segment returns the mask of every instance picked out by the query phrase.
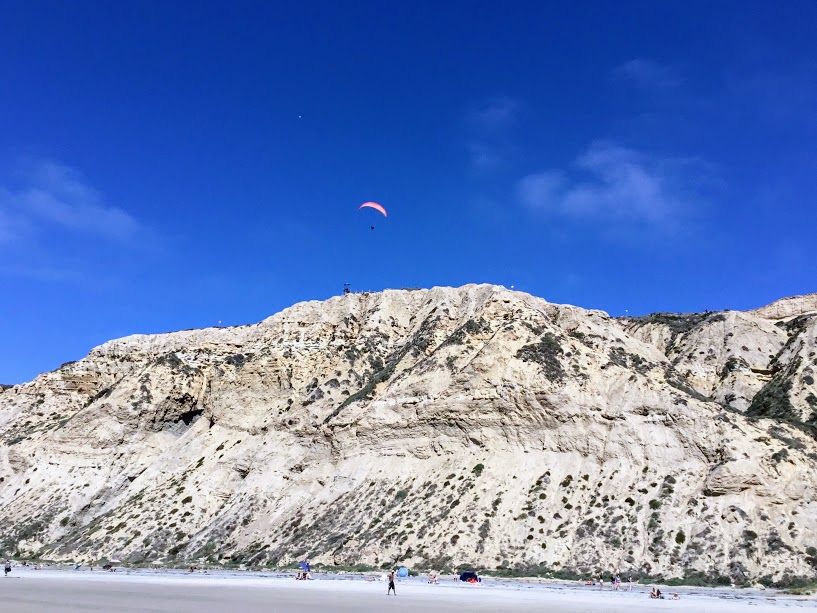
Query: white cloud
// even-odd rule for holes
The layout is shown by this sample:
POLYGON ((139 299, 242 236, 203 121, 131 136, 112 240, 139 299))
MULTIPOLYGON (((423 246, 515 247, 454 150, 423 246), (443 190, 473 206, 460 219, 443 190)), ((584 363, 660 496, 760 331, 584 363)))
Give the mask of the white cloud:
POLYGON ((613 69, 612 73, 613 77, 630 81, 642 89, 663 89, 681 86, 682 80, 675 70, 670 67, 648 59, 638 58, 626 62, 613 69))
POLYGON ((607 226, 634 225, 668 229, 676 225, 680 218, 694 206, 688 161, 675 159, 656 159, 613 143, 597 142, 577 159, 569 171, 549 169, 523 177, 517 184, 517 197, 531 209, 547 214, 607 226))
POLYGON ((55 230, 115 241, 133 241, 146 232, 146 228, 131 215, 119 208, 106 204, 100 194, 85 183, 77 172, 65 166, 49 161, 38 161, 33 163, 24 186, 14 189, 0 186, 0 242, 10 242, 55 230))

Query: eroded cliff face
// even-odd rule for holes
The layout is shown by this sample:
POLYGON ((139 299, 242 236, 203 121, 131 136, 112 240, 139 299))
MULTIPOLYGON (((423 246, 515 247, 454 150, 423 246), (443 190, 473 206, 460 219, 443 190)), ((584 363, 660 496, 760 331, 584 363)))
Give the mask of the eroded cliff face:
POLYGON ((814 577, 817 555, 815 358, 817 317, 794 312, 778 323, 758 311, 618 318, 487 285, 470 287, 358 294, 298 304, 256 325, 124 338, 101 345, 82 360, 0 392, 0 549, 52 558, 117 557, 135 562, 189 560, 282 564, 307 556, 327 564, 507 567, 544 567, 585 572, 603 569, 678 576, 694 572, 743 580, 814 577))

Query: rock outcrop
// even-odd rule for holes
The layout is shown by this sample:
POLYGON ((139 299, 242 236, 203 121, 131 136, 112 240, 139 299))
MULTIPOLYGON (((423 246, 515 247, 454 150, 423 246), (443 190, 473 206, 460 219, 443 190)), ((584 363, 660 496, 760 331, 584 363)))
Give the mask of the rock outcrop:
POLYGON ((750 312, 756 315, 771 320, 786 320, 806 314, 813 314, 817 313, 817 293, 807 294, 807 295, 787 297, 783 298, 763 307, 758 308, 750 312))
POLYGON ((783 318, 754 311, 619 318, 487 285, 346 295, 325 301, 298 304, 256 325, 129 337, 101 345, 82 360, 0 392, 0 553, 71 559, 107 556, 137 562, 198 560, 280 566, 309 555, 316 564, 545 569, 579 572, 615 571, 670 576, 698 574, 744 582, 815 576, 817 536, 817 398, 814 385, 817 315, 796 311, 783 318))

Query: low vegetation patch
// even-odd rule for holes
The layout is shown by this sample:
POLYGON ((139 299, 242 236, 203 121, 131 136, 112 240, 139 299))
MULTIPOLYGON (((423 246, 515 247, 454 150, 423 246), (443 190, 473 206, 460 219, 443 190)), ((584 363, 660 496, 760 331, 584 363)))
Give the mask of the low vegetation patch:
POLYGON ((565 372, 560 361, 560 356, 564 354, 558 338, 553 334, 548 332, 541 338, 539 342, 525 345, 518 350, 515 357, 525 362, 533 362, 540 365, 546 378, 553 382, 562 382, 565 372))

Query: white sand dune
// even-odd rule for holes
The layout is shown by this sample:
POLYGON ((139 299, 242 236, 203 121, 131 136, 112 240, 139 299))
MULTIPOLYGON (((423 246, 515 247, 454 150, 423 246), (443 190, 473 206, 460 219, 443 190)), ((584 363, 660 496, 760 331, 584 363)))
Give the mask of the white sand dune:
POLYGON ((449 580, 439 585, 429 585, 419 581, 399 582, 397 596, 386 596, 386 584, 358 579, 345 581, 321 579, 309 582, 256 575, 245 576, 212 574, 204 575, 86 572, 22 571, 0 581, 0 610, 33 613, 96 611, 201 613, 234 611, 243 613, 266 612, 328 613, 397 611, 450 612, 484 611, 580 613, 591 612, 629 613, 660 611, 693 611, 703 613, 810 611, 817 611, 817 601, 788 598, 777 594, 748 591, 730 593, 683 589, 680 601, 648 599, 646 588, 640 587, 632 592, 600 592, 594 588, 486 583, 477 587, 462 585, 449 580))

